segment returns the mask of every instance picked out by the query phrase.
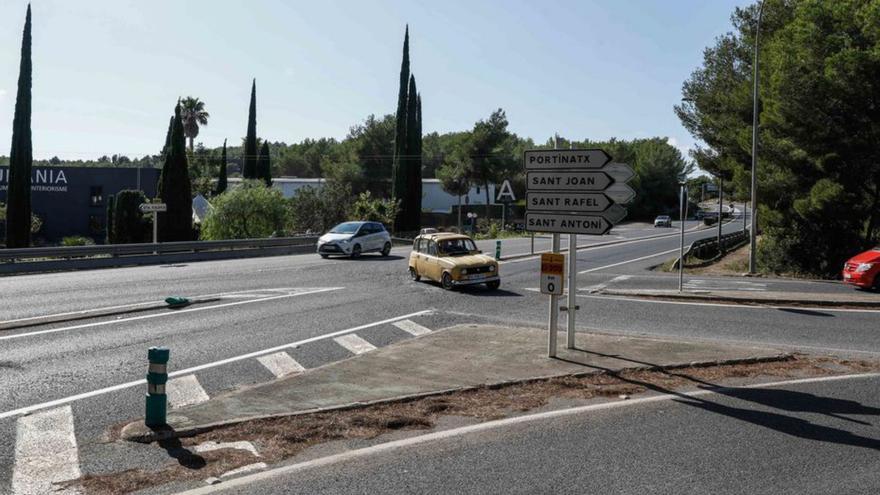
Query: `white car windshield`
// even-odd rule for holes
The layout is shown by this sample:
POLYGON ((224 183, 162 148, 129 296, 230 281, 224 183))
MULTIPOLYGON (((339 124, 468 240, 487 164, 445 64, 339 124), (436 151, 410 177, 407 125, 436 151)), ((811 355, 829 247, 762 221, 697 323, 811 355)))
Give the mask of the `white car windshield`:
POLYGON ((329 233, 346 234, 352 234, 356 233, 361 225, 361 223, 357 222, 346 222, 337 225, 330 230, 329 233))

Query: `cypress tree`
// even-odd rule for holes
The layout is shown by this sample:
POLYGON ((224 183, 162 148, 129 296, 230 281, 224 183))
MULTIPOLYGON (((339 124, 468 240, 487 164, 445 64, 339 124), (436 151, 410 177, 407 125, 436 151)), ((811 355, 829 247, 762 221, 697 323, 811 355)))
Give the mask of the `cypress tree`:
POLYGON ((162 178, 162 194, 160 198, 167 206, 167 212, 159 214, 159 240, 164 242, 193 240, 192 219, 192 192, 188 169, 186 150, 186 142, 181 115, 180 101, 175 109, 169 150, 166 154, 162 178))
POLYGON ((6 248, 28 247, 30 243, 31 227, 31 174, 33 159, 31 126, 32 88, 31 33, 31 9, 28 5, 22 38, 20 68, 12 132, 7 200, 6 237, 6 248))
MULTIPOLYGON (((410 76, 409 43, 408 28, 407 24, 405 35, 399 85, 398 104, 396 114, 396 125, 393 162, 392 169, 392 199, 404 201, 406 185, 406 175, 404 170, 406 154, 406 133, 408 84, 410 76)), ((395 230, 402 230, 402 211, 395 221, 395 230)))
POLYGON ((116 240, 114 233, 114 224, 115 202, 115 196, 112 194, 108 195, 106 218, 106 244, 114 244, 116 240))
POLYGON ((250 103, 246 137, 244 151, 243 169, 242 174, 244 179, 254 179, 258 178, 257 163, 258 159, 258 155, 256 131, 256 107, 255 78, 253 81, 250 103))
POLYGON ((151 241, 151 235, 147 232, 151 231, 151 223, 147 222, 139 209, 140 205, 146 202, 147 198, 141 190, 121 190, 117 195, 115 200, 112 231, 114 237, 113 244, 139 243, 151 241))
POLYGON ((258 163, 257 178, 263 180, 267 187, 272 186, 270 156, 270 152, 268 140, 264 140, 260 152, 258 163))
POLYGON ((164 185, 164 179, 169 173, 167 155, 170 151, 171 147, 171 140, 174 121, 174 116, 170 117, 168 129, 166 135, 165 143, 162 149, 163 165, 158 182, 157 189, 157 197, 163 197, 164 185))
POLYGON ((227 160, 226 141, 224 138, 224 142, 221 155, 219 170, 219 174, 216 193, 219 195, 226 191, 227 187, 227 160))
POLYGON ((421 135, 419 127, 418 102, 418 94, 415 79, 411 74, 409 81, 406 115, 406 145, 402 155, 406 158, 402 161, 401 169, 405 179, 405 188, 401 205, 401 226, 403 231, 414 231, 419 229, 421 209, 421 156, 419 150, 421 146, 421 135))

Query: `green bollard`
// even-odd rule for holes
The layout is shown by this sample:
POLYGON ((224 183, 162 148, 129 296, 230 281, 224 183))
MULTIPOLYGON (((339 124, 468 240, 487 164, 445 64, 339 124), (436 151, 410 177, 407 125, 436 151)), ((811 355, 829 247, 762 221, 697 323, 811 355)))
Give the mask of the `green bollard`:
POLYGON ((148 349, 149 366, 147 375, 148 391, 146 398, 146 404, 145 425, 148 427, 166 426, 167 398, 165 387, 168 379, 167 368, 170 352, 168 348, 152 347, 148 349))
POLYGON ((501 242, 500 240, 496 240, 495 259, 499 260, 501 256, 501 242))

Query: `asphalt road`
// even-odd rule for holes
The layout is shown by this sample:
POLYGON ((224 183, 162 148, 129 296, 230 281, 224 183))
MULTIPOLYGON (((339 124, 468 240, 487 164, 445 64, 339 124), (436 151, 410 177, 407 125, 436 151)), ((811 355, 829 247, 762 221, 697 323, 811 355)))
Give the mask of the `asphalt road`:
POLYGON ((878 377, 752 389, 735 389, 713 394, 642 403, 634 402, 614 408, 500 426, 467 434, 442 436, 434 440, 389 449, 370 451, 350 459, 254 480, 245 487, 217 490, 223 494, 319 493, 326 494, 380 493, 387 494, 505 493, 724 494, 872 494, 880 492, 879 462, 880 434, 876 425, 880 409, 880 401, 874 393, 880 382, 878 377))
MULTIPOLYGON (((381 347, 413 336, 393 324, 407 319, 433 331, 457 323, 494 321, 517 325, 546 325, 546 296, 537 293, 538 258, 525 257, 502 263, 502 289, 492 292, 477 288, 446 293, 434 284, 410 281, 405 270, 409 247, 399 247, 388 258, 365 256, 358 260, 328 259, 305 255, 9 277, 0 279, 0 321, 161 300, 170 295, 196 296, 219 295, 220 300, 175 311, 164 310, 45 325, 0 332, 0 433, 13 441, 0 443, 0 493, 28 493, 13 479, 26 416, 61 410, 60 424, 68 424, 81 472, 96 473, 164 462, 150 449, 101 442, 106 427, 142 416, 146 351, 151 345, 171 348, 170 369, 183 398, 197 402, 234 388, 273 379, 279 371, 259 359, 284 353, 301 367, 310 368, 351 356, 361 348, 345 346, 333 338, 343 333, 355 334, 369 345, 381 347)), ((862 311, 800 310, 661 303, 591 296, 590 288, 598 285, 672 288, 677 277, 645 270, 674 256, 680 240, 648 225, 623 225, 604 238, 581 240, 580 244, 615 241, 624 243, 583 249, 578 252, 580 311, 577 322, 579 330, 772 344, 815 352, 832 352, 861 356, 880 356, 877 313, 862 311)), ((838 284, 779 281, 766 284, 810 291, 852 291, 838 284)), ((530 251, 530 239, 503 240, 503 254, 530 251)), ((742 288, 741 280, 689 277, 688 281, 700 280, 742 288)), ((716 233, 710 230, 687 232, 687 242, 716 233)), ((742 228, 735 221, 726 230, 742 228)))

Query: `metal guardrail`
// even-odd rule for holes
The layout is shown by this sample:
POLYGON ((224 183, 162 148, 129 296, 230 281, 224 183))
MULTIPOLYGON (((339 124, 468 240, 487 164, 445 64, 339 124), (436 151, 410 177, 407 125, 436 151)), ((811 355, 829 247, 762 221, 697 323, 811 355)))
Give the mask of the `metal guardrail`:
MULTIPOLYGON (((719 253, 717 236, 698 240, 693 242, 685 253, 685 258, 689 255, 702 259, 707 259, 713 257, 719 253)), ((736 247, 749 240, 749 235, 748 230, 724 234, 721 237, 721 249, 725 251, 736 247)))
POLYGON ((280 238, 232 240, 126 244, 8 249, 0 249, 0 273, 21 273, 150 264, 157 264, 243 257, 266 256, 314 252, 318 236, 299 236, 280 238))

